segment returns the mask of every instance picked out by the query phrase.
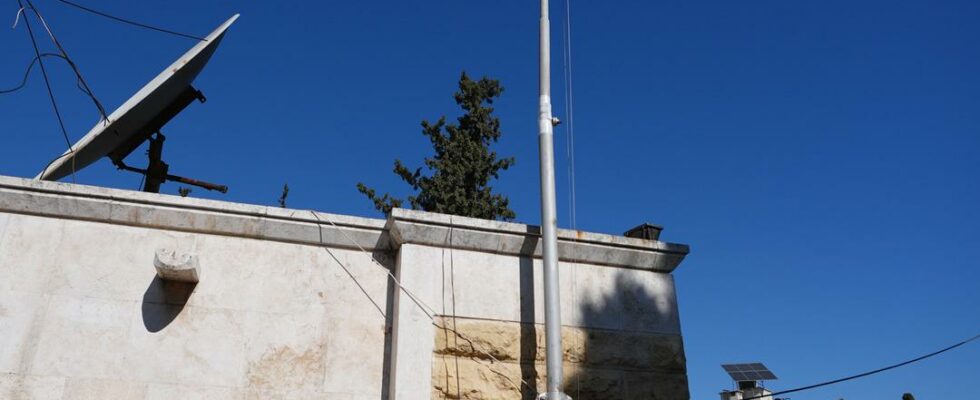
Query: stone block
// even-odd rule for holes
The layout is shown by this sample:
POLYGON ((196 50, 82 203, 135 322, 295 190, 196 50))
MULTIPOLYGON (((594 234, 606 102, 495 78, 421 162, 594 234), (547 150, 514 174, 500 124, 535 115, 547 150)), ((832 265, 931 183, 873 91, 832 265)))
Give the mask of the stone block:
MULTIPOLYGON (((526 363, 543 362, 545 358, 545 334, 543 325, 498 321, 475 320, 462 318, 442 317, 436 320, 440 328, 435 329, 434 353, 439 355, 480 359, 526 363)), ((581 362, 585 357, 585 331, 579 328, 562 327, 562 344, 565 362, 581 362)))
POLYGON ((468 400, 505 399, 521 400, 524 393, 530 390, 521 380, 523 371, 520 364, 510 363, 496 363, 480 360, 450 357, 439 357, 433 360, 432 372, 433 399, 464 399, 468 400))
MULTIPOLYGON (((525 380, 523 399, 533 399, 531 392, 543 390, 546 383, 544 333, 542 325, 457 318, 454 326, 452 318, 444 317, 438 320, 440 324, 446 324, 447 329, 436 329, 435 335, 433 369, 433 394, 438 399, 481 398, 521 399, 522 394, 507 384, 511 381, 525 380)), ((680 336, 569 327, 562 327, 562 338, 566 392, 576 399, 686 398, 687 393, 683 347, 680 336), (665 375, 674 378, 644 382, 641 377, 665 375), (647 397, 651 392, 660 397, 647 397), (638 396, 629 395, 629 389, 638 396)))
POLYGON ((447 317, 443 317, 437 322, 440 327, 436 327, 435 354, 473 358, 477 358, 490 360, 490 356, 502 361, 519 361, 523 359, 533 360, 535 356, 536 346, 524 347, 528 344, 534 345, 537 337, 533 324, 524 325, 516 323, 479 321, 447 317))
POLYGON ((589 330, 584 339, 584 360, 588 365, 646 370, 658 369, 664 370, 685 371, 685 362, 683 348, 680 336, 651 334, 602 330, 589 330))
POLYGON ((690 400, 687 378, 684 373, 670 373, 672 374, 629 371, 625 372, 626 394, 625 398, 636 399, 677 400, 690 400))
POLYGON ((199 282, 199 275, 198 268, 199 264, 197 256, 171 248, 158 248, 154 255, 153 264, 156 270, 157 276, 164 280, 194 283, 199 282))
POLYGON ((566 376, 564 383, 564 392, 576 400, 599 400, 644 398, 642 397, 626 397, 626 384, 623 371, 616 369, 592 368, 572 365, 564 367, 566 376))

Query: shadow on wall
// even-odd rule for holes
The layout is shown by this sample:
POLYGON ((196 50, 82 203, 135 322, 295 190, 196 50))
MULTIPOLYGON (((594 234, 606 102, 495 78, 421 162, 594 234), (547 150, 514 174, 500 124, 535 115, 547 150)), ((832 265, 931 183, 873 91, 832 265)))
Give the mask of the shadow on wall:
MULTIPOLYGON (((526 383, 521 383, 521 400, 532 400, 536 399, 539 384, 535 362, 540 349, 544 349, 544 338, 538 338, 534 322, 536 318, 534 283, 534 271, 532 257, 521 257, 519 266, 520 306, 520 370, 522 379, 533 387, 530 387, 526 383)), ((528 237, 522 247, 522 254, 533 254, 534 246, 536 242, 528 237)))
MULTIPOLYGON (((673 292, 654 292, 637 279, 653 278, 652 272, 620 271, 615 277, 613 288, 604 289, 602 296, 590 301, 580 300, 581 325, 589 328, 563 326, 564 392, 576 400, 621 399, 636 399, 681 400, 689 398, 683 349, 680 336, 649 333, 651 327, 659 325, 666 321, 676 321, 673 292)), ((521 370, 523 378, 537 388, 523 387, 521 399, 534 400, 538 390, 544 390, 546 384, 544 358, 544 339, 542 326, 531 324, 535 320, 534 298, 522 299, 521 370)), ((521 293, 533 297, 534 272, 529 259, 521 262, 521 293)), ((562 293, 562 302, 565 307, 573 306, 575 298, 585 295, 581 293, 562 293)), ((561 273, 570 273, 570 269, 563 264, 561 273)))
POLYGON ((197 284, 193 283, 165 280, 155 275, 144 295, 141 308, 144 327, 150 332, 159 332, 173 322, 183 309, 197 284))

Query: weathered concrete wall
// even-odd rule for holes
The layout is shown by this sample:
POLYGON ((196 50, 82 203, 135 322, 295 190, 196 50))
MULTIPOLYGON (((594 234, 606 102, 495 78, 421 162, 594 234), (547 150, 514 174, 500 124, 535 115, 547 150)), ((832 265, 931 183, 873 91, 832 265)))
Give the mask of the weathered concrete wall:
MULTIPOLYGON (((136 399, 194 398, 209 399, 308 398, 335 399, 434 398, 528 399, 544 384, 540 247, 536 227, 396 209, 388 221, 0 177, 0 398, 77 399, 129 398, 136 399), (167 282, 155 277, 154 254, 162 248, 198 257, 198 284, 167 282)), ((622 398, 687 399, 687 383, 673 280, 670 274, 687 252, 687 246, 574 231, 559 231, 567 390, 575 399, 622 398)))
MULTIPOLYGON (((386 320, 338 264, 342 262, 384 309, 388 291, 386 272, 361 251, 332 247, 328 252, 318 246, 260 239, 265 233, 300 242, 300 236, 289 232, 289 224, 316 229, 314 222, 283 219, 281 225, 264 216, 229 213, 227 204, 64 185, 39 185, 63 192, 40 192, 8 179, 0 190, 0 318, 0 399, 249 399, 284 398, 377 399, 382 397, 386 320), (199 256, 200 282, 196 285, 168 284, 155 277, 154 252, 159 248, 173 248, 199 256), (223 229, 222 235, 203 233, 223 229)), ((334 220, 360 224, 359 229, 380 235, 383 221, 330 217, 334 220)), ((259 207, 240 207, 237 211, 266 214, 284 211, 259 207)))

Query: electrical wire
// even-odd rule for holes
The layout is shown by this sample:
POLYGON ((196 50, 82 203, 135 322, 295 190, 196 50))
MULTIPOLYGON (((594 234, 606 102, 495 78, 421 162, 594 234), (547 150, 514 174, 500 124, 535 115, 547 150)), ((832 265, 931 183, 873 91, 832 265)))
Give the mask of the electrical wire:
MULTIPOLYGON (((325 217, 328 223, 340 232, 346 239, 363 253, 367 255, 373 263, 380 267, 388 276, 400 291, 408 296, 415 304, 426 316, 434 327, 447 331, 468 342, 473 349, 488 357, 492 362, 486 365, 488 370, 500 376, 506 380, 519 391, 522 391, 522 386, 513 382, 509 376, 498 371, 489 365, 493 363, 501 363, 501 361, 490 353, 485 350, 478 347, 476 342, 456 330, 455 327, 451 328, 447 327, 445 323, 441 324, 437 321, 437 315, 433 308, 429 306, 410 290, 403 286, 399 279, 391 272, 389 268, 383 265, 375 259, 373 255, 369 252, 348 234, 345 230, 340 228, 327 214, 319 214, 314 211, 310 210, 310 212, 317 221, 322 223, 318 215, 321 215, 325 217)), ((534 387, 521 376, 520 381, 528 387, 534 387)), ((367 292, 362 290, 372 303, 378 304, 367 292)), ((363 288, 353 275, 349 275, 356 281, 357 285, 363 288)), ((322 247, 329 252, 325 246, 320 246, 322 247)), ((480 362, 477 358, 473 361, 480 362)), ((381 314, 386 318, 384 313, 381 314)), ((318 229, 321 229, 318 224, 318 229)))
POLYGON ((574 129, 574 115, 572 75, 571 25, 571 21, 570 0, 565 0, 564 40, 563 54, 564 60, 564 83, 566 96, 565 101, 565 109, 567 122, 566 135, 566 156, 568 165, 569 197, 569 212, 571 227, 577 230, 577 202, 575 168, 574 129))
MULTIPOLYGON (((89 96, 98 110, 103 121, 108 122, 108 116, 100 101, 96 97, 91 89, 85 81, 80 71, 75 63, 71 59, 48 25, 38 9, 34 5, 31 0, 25 0, 30 8, 36 15, 47 32, 50 38, 59 50, 66 61, 68 62, 76 76, 78 83, 89 96)), ((24 21, 27 22, 26 16, 24 21)))
POLYGON ((20 17, 23 13, 24 9, 24 7, 20 7, 16 14, 15 15, 15 20, 13 24, 12 25, 11 29, 15 29, 19 21, 20 17))
MULTIPOLYGON (((0 89, 0 95, 14 92, 26 87, 27 81, 34 65, 37 64, 38 57, 34 56, 25 71, 24 76, 21 83, 18 85, 9 89, 0 89)), ((61 59, 68 63, 72 62, 61 55, 54 53, 42 53, 40 57, 53 57, 61 59)), ((76 87, 85 94, 89 96, 94 96, 81 85, 80 81, 76 81, 76 87)))
MULTIPOLYGON (((451 310, 452 324, 454 329, 458 327, 456 317, 455 274, 453 244, 453 236, 454 230, 453 216, 449 215, 450 225, 447 234, 450 264, 450 280, 451 300, 452 312, 451 310)), ((455 354, 454 359, 456 383, 456 398, 462 398, 461 389, 459 367, 459 356, 455 354)), ((443 251, 442 264, 443 274, 445 277, 445 257, 446 249, 444 246, 443 251)), ((453 343, 458 349, 458 335, 453 335, 453 343)), ((443 315, 446 315, 445 302, 443 298, 443 315)), ((446 335, 446 344, 448 348, 449 335, 446 335)), ((443 291, 445 291, 445 278, 443 278, 443 291)), ((447 367, 447 381, 449 376, 447 367)))
POLYGON ((65 0, 58 0, 60 2, 87 12, 92 13, 107 18, 120 22, 156 31, 201 41, 208 41, 205 38, 156 27, 118 17, 99 11, 65 0))
MULTIPOLYGON (((0 94, 6 94, 14 92, 21 89, 26 86, 29 75, 33 67, 38 61, 39 57, 35 56, 31 61, 26 69, 22 80, 20 84, 16 86, 9 89, 0 89, 0 94)), ((54 53, 43 53, 39 56, 44 57, 56 57, 63 58, 62 56, 54 53)))
POLYGON ((980 334, 945 348, 919 357, 896 364, 870 371, 830 381, 788 390, 781 391, 769 394, 747 398, 742 400, 754 400, 762 398, 803 391, 847 381, 872 375, 893 369, 929 358, 964 345, 975 340, 980 339, 980 334))
MULTIPOLYGON (((74 154, 74 149, 70 140, 58 107, 43 61, 43 58, 37 44, 29 19, 25 16, 24 21, 30 37, 37 61, 41 69, 49 96, 62 133, 68 147, 69 152, 55 159, 56 160, 68 154, 74 154)), ((73 182, 75 182, 75 163, 73 156, 72 161, 72 172, 71 174, 73 182)), ((24 8, 22 1, 18 0, 18 3, 21 8, 24 8)))

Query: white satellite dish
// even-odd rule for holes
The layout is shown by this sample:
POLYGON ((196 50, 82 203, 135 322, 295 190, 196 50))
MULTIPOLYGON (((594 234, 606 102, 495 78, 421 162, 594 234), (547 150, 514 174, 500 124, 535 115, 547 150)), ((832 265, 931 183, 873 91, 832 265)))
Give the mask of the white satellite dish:
POLYGON ((43 180, 59 180, 81 169, 106 156, 110 157, 119 168, 147 174, 148 189, 155 183, 156 192, 163 180, 175 180, 204 187, 211 190, 227 191, 225 187, 196 181, 167 174, 166 165, 159 160, 159 154, 162 148, 163 136, 159 134, 160 128, 196 99, 204 101, 203 95, 191 86, 191 82, 198 76, 214 53, 228 28, 240 15, 235 14, 158 75, 107 117, 108 121, 100 121, 81 139, 73 146, 74 152, 68 151, 47 166, 36 178, 43 180), (145 171, 127 166, 121 161, 146 140, 151 140, 151 156, 150 165, 145 171), (157 157, 157 175, 162 171, 163 177, 157 182, 150 182, 154 168, 154 149, 157 157), (159 135, 156 144, 151 136, 155 134, 159 135))

